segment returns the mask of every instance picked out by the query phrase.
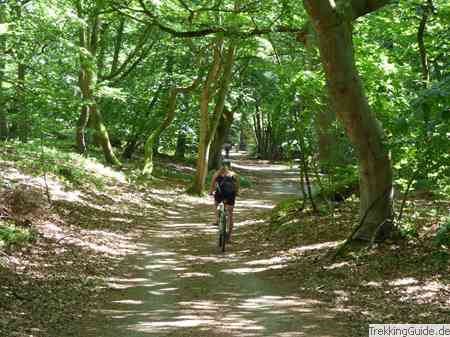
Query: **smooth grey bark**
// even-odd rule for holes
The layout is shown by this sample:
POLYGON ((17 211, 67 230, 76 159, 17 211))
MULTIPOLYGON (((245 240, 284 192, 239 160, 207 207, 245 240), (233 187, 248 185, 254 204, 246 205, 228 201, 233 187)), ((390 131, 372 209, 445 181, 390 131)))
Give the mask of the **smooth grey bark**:
POLYGON ((337 0, 335 6, 328 0, 304 0, 305 7, 317 33, 322 64, 327 77, 329 94, 338 117, 343 122, 348 135, 356 150, 359 158, 360 184, 360 215, 364 222, 354 236, 355 239, 369 240, 383 240, 393 231, 392 217, 392 174, 391 161, 380 124, 369 106, 355 63, 352 40, 352 19, 381 7, 389 1, 352 1, 353 6, 349 15, 348 1, 337 0))

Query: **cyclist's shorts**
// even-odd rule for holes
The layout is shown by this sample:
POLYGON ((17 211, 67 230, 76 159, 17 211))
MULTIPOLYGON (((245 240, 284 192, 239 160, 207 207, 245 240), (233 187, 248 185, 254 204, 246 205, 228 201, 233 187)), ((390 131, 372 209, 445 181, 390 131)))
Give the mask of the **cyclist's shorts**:
POLYGON ((224 204, 232 206, 236 205, 235 204, 235 200, 236 196, 235 194, 227 195, 223 195, 219 193, 216 190, 215 197, 215 202, 218 203, 224 201, 224 204))

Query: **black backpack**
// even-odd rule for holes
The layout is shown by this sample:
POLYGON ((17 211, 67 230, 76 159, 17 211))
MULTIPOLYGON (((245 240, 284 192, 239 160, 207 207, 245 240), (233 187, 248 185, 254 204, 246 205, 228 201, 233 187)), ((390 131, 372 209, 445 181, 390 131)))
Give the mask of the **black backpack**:
POLYGON ((233 176, 226 175, 221 179, 218 185, 219 190, 221 194, 227 195, 231 195, 236 193, 236 178, 233 176))

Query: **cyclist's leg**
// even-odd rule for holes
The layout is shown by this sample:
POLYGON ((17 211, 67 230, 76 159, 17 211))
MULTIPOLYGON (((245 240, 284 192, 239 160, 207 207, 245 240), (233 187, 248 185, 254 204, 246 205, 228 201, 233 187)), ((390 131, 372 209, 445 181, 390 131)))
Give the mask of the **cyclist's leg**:
POLYGON ((219 221, 218 206, 223 200, 223 197, 219 194, 216 192, 214 196, 215 200, 214 208, 215 220, 214 225, 218 225, 219 221))
POLYGON ((233 218, 233 214, 234 206, 229 205, 227 206, 228 216, 229 229, 228 236, 228 240, 231 241, 231 236, 233 229, 234 222, 233 218))
POLYGON ((225 201, 225 206, 227 210, 229 228, 228 235, 228 239, 230 242, 234 224, 234 218, 233 214, 235 201, 235 195, 234 195, 227 197, 227 199, 225 201))

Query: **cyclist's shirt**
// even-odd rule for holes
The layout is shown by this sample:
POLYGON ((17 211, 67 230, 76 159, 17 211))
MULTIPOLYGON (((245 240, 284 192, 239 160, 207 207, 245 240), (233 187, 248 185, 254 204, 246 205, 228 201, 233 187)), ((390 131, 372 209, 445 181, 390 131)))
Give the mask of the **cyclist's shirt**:
POLYGON ((224 180, 228 178, 229 177, 233 179, 234 180, 234 184, 236 184, 236 177, 233 175, 226 175, 228 176, 219 175, 216 179, 216 184, 217 186, 215 196, 215 201, 218 203, 224 201, 225 204, 232 206, 234 206, 235 202, 236 194, 236 190, 232 191, 233 192, 222 191, 220 187, 224 184, 224 180))

